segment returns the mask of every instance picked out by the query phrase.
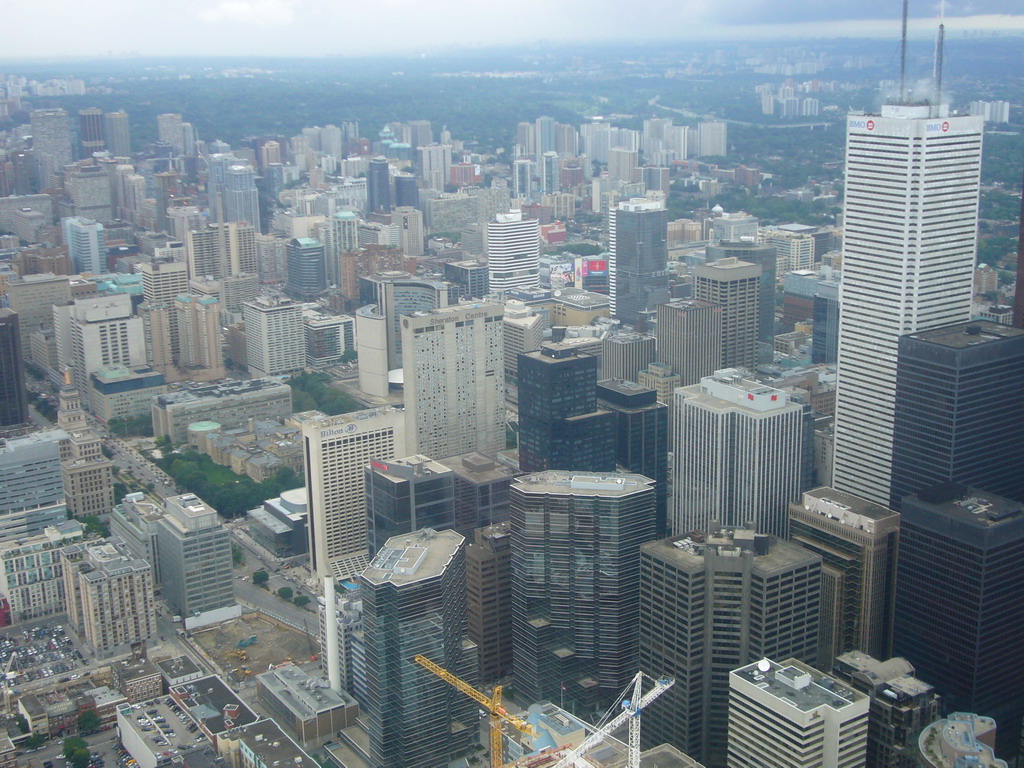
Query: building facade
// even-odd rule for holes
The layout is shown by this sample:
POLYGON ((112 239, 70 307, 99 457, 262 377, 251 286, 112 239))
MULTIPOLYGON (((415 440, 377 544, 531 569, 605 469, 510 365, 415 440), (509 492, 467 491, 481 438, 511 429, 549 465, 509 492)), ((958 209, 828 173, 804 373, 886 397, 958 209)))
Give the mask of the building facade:
MULTIPOLYGON (((652 317, 656 307, 668 300, 667 243, 667 231, 668 213, 662 201, 637 198, 622 202, 609 213, 609 238, 610 254, 608 264, 611 309, 612 315, 630 326, 640 319, 652 317)), ((628 170, 631 175, 636 162, 628 170)))
POLYGON ((675 299, 658 306, 656 334, 659 361, 671 366, 671 372, 679 376, 679 383, 675 386, 694 386, 703 378, 722 368, 722 348, 723 306, 717 302, 697 299, 675 299))

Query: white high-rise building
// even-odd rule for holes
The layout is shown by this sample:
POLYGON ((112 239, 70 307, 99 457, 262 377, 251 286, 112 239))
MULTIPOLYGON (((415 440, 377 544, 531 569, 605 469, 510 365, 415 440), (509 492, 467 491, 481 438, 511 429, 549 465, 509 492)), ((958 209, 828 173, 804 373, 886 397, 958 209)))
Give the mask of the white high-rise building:
POLYGON ((271 376, 303 370, 306 360, 302 304, 287 300, 275 300, 261 297, 244 304, 242 309, 246 332, 246 345, 247 363, 250 373, 255 377, 271 376))
POLYGON ((880 115, 850 114, 847 125, 843 274, 841 289, 833 487, 883 505, 889 503, 898 338, 902 335, 970 319, 973 269, 975 262, 983 118, 978 116, 948 117, 944 107, 886 105, 880 115))
POLYGON ((246 222, 252 225, 258 232, 260 229, 260 216, 258 202, 258 191, 255 184, 255 171, 250 165, 232 165, 225 170, 224 187, 224 213, 226 220, 234 222, 246 222))
POLYGON ((520 288, 531 288, 539 286, 539 221, 535 219, 524 220, 521 210, 514 210, 507 214, 497 214, 496 220, 488 223, 486 244, 490 291, 497 292, 520 288))
POLYGON ((405 315, 401 319, 403 343, 405 409, 410 451, 440 459, 476 451, 491 455, 505 447, 505 403, 502 307, 496 304, 477 304, 447 307, 405 315))
POLYGON ((702 379, 700 384, 675 390, 674 436, 675 454, 672 523, 675 535, 711 529, 714 520, 726 527, 743 527, 751 522, 757 532, 788 538, 788 504, 800 499, 803 431, 803 406, 789 401, 786 392, 742 378, 737 369, 724 369, 702 379))
POLYGON ((720 156, 724 157, 727 153, 727 123, 719 121, 699 123, 697 129, 697 154, 702 157, 711 156, 720 156))
POLYGON ((354 578, 369 564, 364 488, 364 468, 374 460, 387 461, 407 455, 405 439, 405 417, 402 410, 391 407, 383 407, 305 421, 302 426, 306 460, 306 483, 308 503, 311 569, 317 577, 334 576, 341 578, 354 578))
POLYGON ((69 217, 61 220, 64 240, 75 272, 97 275, 107 273, 105 231, 103 225, 91 219, 78 217, 69 217))
POLYGON ((447 145, 418 146, 420 170, 420 176, 424 181, 427 189, 443 191, 450 178, 452 159, 452 147, 447 145))
POLYGON ((870 697, 823 673, 793 658, 779 663, 765 659, 732 671, 729 676, 728 768, 760 768, 764 766, 817 766, 821 768, 857 768, 866 764, 870 697))

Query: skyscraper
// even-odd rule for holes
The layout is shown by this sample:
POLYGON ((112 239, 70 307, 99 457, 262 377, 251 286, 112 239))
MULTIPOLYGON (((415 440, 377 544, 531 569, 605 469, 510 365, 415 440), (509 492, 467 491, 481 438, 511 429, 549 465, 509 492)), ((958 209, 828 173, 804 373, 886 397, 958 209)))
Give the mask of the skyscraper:
POLYGON ((261 231, 261 226, 258 199, 258 192, 255 180, 255 171, 250 165, 230 165, 225 171, 224 190, 224 214, 227 221, 236 222, 245 222, 252 225, 256 231, 261 231))
POLYGON ((657 354, 657 343, 654 336, 634 333, 617 333, 606 336, 602 341, 600 379, 618 379, 636 383, 639 372, 656 360, 657 354))
POLYGON ((438 531, 455 529, 454 474, 451 469, 423 455, 414 455, 390 460, 374 459, 364 469, 366 516, 369 540, 368 553, 371 558, 393 537, 427 528, 438 531))
POLYGON ((73 161, 70 117, 64 109, 55 109, 36 109, 31 112, 32 141, 33 155, 37 164, 37 176, 40 190, 51 187, 51 176, 73 161))
POLYGON ((0 430, 26 423, 29 419, 24 361, 22 353, 18 314, 10 309, 0 307, 0 430))
POLYGON ((417 151, 419 158, 419 170, 420 176, 424 181, 426 188, 439 191, 443 191, 449 180, 452 162, 452 147, 448 145, 436 145, 418 146, 417 151))
POLYGON ((513 664, 511 551, 510 522, 506 521, 476 529, 473 540, 466 545, 467 593, 467 618, 469 638, 478 646, 479 681, 484 684, 504 678, 511 673, 513 664))
POLYGON ((368 697, 365 710, 370 750, 375 765, 381 768, 436 768, 466 754, 478 739, 476 702, 414 661, 413 657, 419 654, 472 684, 476 679, 476 647, 468 640, 466 620, 466 580, 464 538, 455 531, 437 532, 425 529, 390 539, 359 576, 363 606, 363 639, 368 697))
POLYGON ((596 395, 597 361, 592 355, 578 354, 576 349, 563 343, 546 343, 537 351, 520 355, 518 361, 519 425, 519 463, 521 471, 532 472, 553 469, 572 471, 603 472, 614 471, 616 466, 615 434, 616 416, 598 408, 596 395))
POLYGON ((679 376, 679 386, 690 386, 698 384, 702 378, 722 368, 722 305, 716 302, 698 299, 675 299, 658 306, 657 315, 656 336, 659 361, 668 364, 673 372, 679 376))
POLYGON ((76 272, 98 275, 107 273, 105 232, 102 224, 91 219, 72 217, 61 220, 64 239, 73 266, 76 272))
POLYGON ((757 347, 760 317, 761 269, 759 265, 738 260, 734 256, 696 266, 695 273, 694 298, 717 303, 721 306, 722 341, 721 365, 725 367, 742 367, 753 371, 757 364, 757 347))
POLYGON ((706 257, 709 262, 731 257, 749 263, 758 264, 761 268, 759 282, 757 342, 772 345, 775 333, 775 304, 776 284, 778 268, 776 250, 770 246, 751 241, 722 241, 715 245, 709 245, 706 249, 706 257))
POLYGON ((126 112, 118 111, 104 114, 103 135, 107 150, 115 157, 130 157, 131 153, 130 130, 129 118, 126 112))
POLYGON ((78 115, 78 136, 80 147, 80 158, 91 158, 94 152, 101 152, 105 150, 104 127, 103 114, 102 110, 95 108, 80 109, 78 115))
POLYGON ((382 156, 372 158, 369 162, 367 176, 367 213, 389 212, 391 208, 390 179, 390 168, 387 159, 382 156))
POLYGON ((517 477, 510 488, 511 515, 514 683, 519 695, 529 701, 555 700, 563 696, 584 711, 595 712, 606 709, 637 671, 639 638, 640 546, 655 537, 655 494, 653 481, 640 475, 552 471, 517 477))
POLYGON ((691 530, 707 530, 713 519, 728 527, 753 523, 757 532, 786 538, 788 531, 788 504, 798 499, 801 486, 801 462, 804 428, 803 406, 791 401, 785 392, 745 379, 734 369, 723 369, 701 380, 699 385, 677 389, 675 393, 674 460, 674 504, 672 512, 672 530, 677 536, 691 530))
POLYGON ((632 199, 621 203, 610 212, 609 227, 610 256, 608 261, 611 314, 630 326, 642 317, 649 317, 658 305, 668 300, 667 255, 667 231, 668 213, 661 201, 632 199))
POLYGON ((899 338, 896 378, 892 479, 890 497, 892 506, 898 509, 904 497, 930 485, 946 481, 960 482, 1024 502, 1024 444, 1020 441, 1024 425, 1024 329, 985 321, 972 321, 908 334, 899 338))
POLYGON ((899 515, 894 511, 827 487, 820 487, 804 493, 802 501, 790 504, 790 537, 793 542, 821 556, 823 584, 818 668, 830 670, 836 657, 848 651, 863 651, 877 658, 888 658, 891 652, 899 524, 899 515))
POLYGON ((540 233, 538 219, 524 219, 522 211, 516 210, 505 214, 497 214, 495 221, 488 222, 486 243, 489 272, 489 288, 496 293, 520 288, 531 288, 539 285, 539 253, 540 233))
POLYGON ((243 316, 246 328, 246 349, 247 365, 252 376, 272 376, 302 370, 305 366, 306 356, 305 352, 302 305, 289 300, 276 300, 264 297, 243 304, 243 316))
POLYGON ((851 115, 847 118, 842 305, 840 319, 833 487, 881 504, 889 504, 890 494, 898 337, 969 319, 975 253, 983 118, 946 116, 944 107, 885 105, 881 115, 851 115))
POLYGON ((1017 587, 1024 579, 1024 510, 1019 502, 954 482, 928 487, 902 500, 901 525, 894 630, 894 651, 912 662, 919 676, 936 687, 948 711, 984 712, 998 721, 997 752, 1011 759, 1020 747, 1021 719, 1024 714, 1024 667, 1018 662, 1024 652, 1024 603, 1017 598, 1017 587))
POLYGON ((644 714, 642 735, 646 744, 668 742, 707 765, 724 765, 729 672, 764 655, 793 656, 810 662, 816 659, 819 621, 820 557, 792 544, 742 527, 717 530, 715 525, 711 530, 693 532, 673 538, 645 543, 640 550, 640 669, 652 675, 673 677, 677 684, 665 694, 665 701, 644 714))
POLYGON ((440 459, 476 451, 492 455, 505 448, 505 403, 502 307, 496 303, 452 306, 404 315, 401 319, 403 343, 405 409, 410 447, 416 452, 440 459))
POLYGON ((325 247, 319 240, 303 237, 290 239, 287 246, 287 293, 294 298, 305 301, 312 301, 327 289, 325 247))
POLYGON ((57 524, 67 519, 61 462, 61 443, 68 435, 58 429, 5 440, 0 445, 0 485, 5 491, 0 497, 0 540, 7 541, 40 534, 46 527, 57 524))
POLYGON ((185 240, 189 279, 208 277, 218 279, 243 273, 256 274, 259 270, 256 247, 257 228, 250 223, 230 221, 222 224, 211 223, 204 227, 187 233, 185 240))

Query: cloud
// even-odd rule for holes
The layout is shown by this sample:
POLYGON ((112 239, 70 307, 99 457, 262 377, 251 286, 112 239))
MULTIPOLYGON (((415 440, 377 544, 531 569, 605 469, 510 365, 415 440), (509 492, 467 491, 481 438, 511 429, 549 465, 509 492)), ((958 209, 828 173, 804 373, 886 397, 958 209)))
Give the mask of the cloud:
POLYGON ((286 25, 294 22, 297 0, 221 0, 214 5, 199 11, 199 18, 207 23, 232 22, 248 23, 259 26, 286 25))

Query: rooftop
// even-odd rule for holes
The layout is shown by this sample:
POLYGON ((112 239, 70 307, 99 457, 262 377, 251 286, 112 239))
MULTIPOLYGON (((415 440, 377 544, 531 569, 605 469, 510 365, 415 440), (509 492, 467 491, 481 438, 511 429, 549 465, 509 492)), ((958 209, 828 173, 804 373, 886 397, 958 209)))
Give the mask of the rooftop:
POLYGON ((212 398, 222 398, 247 394, 264 390, 277 390, 290 392, 288 385, 269 377, 242 381, 238 380, 225 380, 213 383, 200 383, 190 384, 157 397, 156 403, 164 407, 171 405, 197 401, 212 398))
POLYGON ((196 721, 200 722, 211 734, 218 734, 230 728, 249 724, 257 720, 258 716, 251 711, 224 683, 220 678, 212 675, 171 687, 171 693, 196 721))
POLYGON ((664 560, 685 568, 704 568, 704 558, 708 555, 735 558, 746 552, 754 559, 754 567, 763 573, 783 568, 791 568, 795 564, 817 561, 818 556, 799 546, 766 534, 757 534, 754 530, 739 528, 715 529, 710 532, 692 531, 687 534, 642 544, 643 550, 654 554, 664 560))
POLYGON ((872 533, 897 525, 899 517, 897 512, 865 499, 825 486, 804 492, 801 506, 806 510, 848 526, 872 533), (889 524, 884 526, 876 525, 883 521, 889 524))
POLYGON ((908 334, 909 338, 915 339, 958 350, 1004 340, 1024 337, 1024 329, 985 320, 974 320, 908 334))
POLYGON ((393 537, 388 540, 361 575, 361 579, 373 585, 390 583, 400 587, 419 582, 442 575, 457 553, 465 540, 463 536, 452 530, 437 531, 427 528, 409 534, 393 537))
POLYGON ((987 734, 990 740, 997 725, 993 719, 970 713, 956 712, 948 715, 946 719, 936 721, 922 730, 918 738, 918 749, 929 765, 939 768, 961 768, 966 765, 975 768, 1006 768, 1007 763, 995 757, 992 747, 979 740, 987 734))
POLYGON ((780 664, 766 659, 762 660, 733 671, 729 674, 766 692, 784 704, 806 713, 828 707, 837 711, 867 697, 865 695, 795 659, 790 659, 780 664))
POLYGON ((480 483, 510 479, 515 474, 512 469, 490 457, 477 452, 470 453, 443 459, 441 463, 452 470, 459 476, 475 483, 480 483))
POLYGON ((512 482, 512 486, 524 492, 581 496, 619 497, 654 488, 655 481, 639 474, 619 473, 589 474, 558 470, 554 470, 524 475, 516 478, 512 482))
POLYGON ((259 683, 290 711, 292 715, 301 720, 309 720, 321 713, 341 707, 357 707, 356 701, 346 693, 339 693, 331 689, 327 680, 312 678, 294 664, 286 664, 275 668, 261 674, 257 677, 259 683))
POLYGON ((225 738, 240 740, 259 758, 259 764, 272 767, 283 766, 292 766, 292 768, 316 768, 316 762, 289 737, 282 730, 274 720, 264 719, 232 730, 225 738))
POLYGON ((1012 523, 1019 523, 1024 517, 1024 510, 1020 502, 957 483, 948 482, 928 487, 909 497, 904 505, 905 515, 910 511, 908 502, 914 501, 928 510, 940 513, 948 518, 967 523, 979 528, 991 528, 1012 523))
POLYGON ((169 659, 157 661, 154 663, 164 676, 171 679, 183 677, 201 673, 202 669, 190 658, 184 655, 169 659))

